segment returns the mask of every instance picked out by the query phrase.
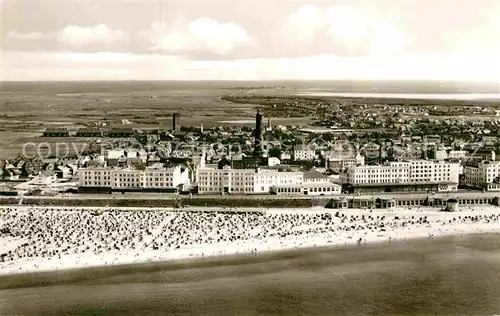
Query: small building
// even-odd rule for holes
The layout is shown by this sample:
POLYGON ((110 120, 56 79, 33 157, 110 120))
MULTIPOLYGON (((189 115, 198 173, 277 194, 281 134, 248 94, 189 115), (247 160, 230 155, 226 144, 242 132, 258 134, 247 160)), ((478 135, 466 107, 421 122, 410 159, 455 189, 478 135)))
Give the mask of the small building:
POLYGON ((316 150, 305 147, 301 147, 297 148, 294 148, 293 153, 293 160, 296 161, 311 161, 315 159, 315 151, 316 150))
POLYGON ((56 173, 50 170, 46 170, 33 178, 33 183, 36 185, 49 185, 55 182, 57 178, 56 173))
POLYGON ((115 166, 121 163, 126 163, 128 159, 135 158, 140 159, 141 163, 146 164, 148 156, 147 152, 143 149, 133 149, 130 148, 126 149, 113 149, 108 151, 104 153, 105 157, 104 158, 106 161, 108 166, 115 166))
POLYGON ((58 178, 67 179, 71 178, 71 174, 72 172, 70 168, 63 166, 58 166, 54 171, 57 177, 58 178))
POLYGON ((312 171, 304 172, 303 180, 304 178, 304 184, 311 184, 322 183, 326 183, 330 182, 327 176, 320 172, 315 170, 310 170, 312 171))
POLYGON ((327 207, 327 208, 340 209, 344 209, 349 207, 349 202, 347 198, 343 197, 337 197, 333 198, 327 207))
POLYGON ((270 188, 270 193, 276 195, 302 195, 303 193, 303 188, 301 184, 297 184, 293 185, 294 184, 290 184, 286 185, 275 185, 270 188))
POLYGON ((268 165, 269 167, 273 167, 279 165, 280 165, 280 160, 276 157, 269 157, 268 160, 268 165))
POLYGON ((2 174, 1 176, 3 180, 13 181, 18 180, 19 180, 20 176, 20 171, 15 169, 8 169, 4 168, 3 170, 2 168, 2 174))
POLYGON ((134 130, 130 128, 113 128, 107 132, 107 136, 109 137, 118 138, 126 138, 133 137, 135 134, 134 130))
POLYGON ((204 131, 203 124, 201 124, 196 126, 195 125, 194 130, 196 133, 203 134, 204 131))
POLYGON ((282 151, 280 157, 281 164, 282 163, 291 163, 292 161, 292 154, 288 151, 282 151))
POLYGON ((78 167, 74 164, 68 164, 67 166, 70 170, 71 171, 71 175, 73 176, 78 174, 78 167))
POLYGON ((42 169, 42 162, 39 160, 27 160, 23 165, 21 169, 21 176, 25 178, 38 174, 42 169))
POLYGON ((311 183, 304 183, 303 186, 303 194, 306 195, 330 195, 341 194, 342 189, 341 185, 330 182, 319 182, 313 183, 309 182, 311 183))
POLYGON ((80 129, 76 132, 76 136, 79 137, 101 137, 103 136, 103 132, 98 128, 92 128, 86 127, 80 129))
POLYGON ((445 209, 443 210, 450 212, 458 211, 458 204, 459 204, 457 199, 448 199, 446 203, 445 209))
POLYGON ((70 137, 68 129, 64 127, 49 127, 44 131, 43 136, 46 137, 70 137))
POLYGON ((389 209, 396 206, 396 201, 392 198, 378 198, 376 201, 375 206, 376 208, 389 209))
POLYGON ((233 169, 255 169, 266 164, 264 160, 266 159, 261 157, 255 156, 244 156, 242 157, 237 159, 237 158, 231 160, 231 165, 233 169))

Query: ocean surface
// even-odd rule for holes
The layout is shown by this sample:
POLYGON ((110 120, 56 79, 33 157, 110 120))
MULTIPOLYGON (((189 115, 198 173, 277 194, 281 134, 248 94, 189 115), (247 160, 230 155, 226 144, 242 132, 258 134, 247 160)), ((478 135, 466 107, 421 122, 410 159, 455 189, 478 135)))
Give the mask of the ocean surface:
POLYGON ((175 263, 163 263, 33 274, 0 278, 0 315, 427 315, 500 315, 500 235, 470 235, 408 241, 401 241, 385 244, 313 249, 175 263))
POLYGON ((143 91, 155 92, 160 91, 182 92, 188 95, 194 91, 221 90, 226 90, 230 91, 251 89, 256 90, 263 90, 267 93, 271 90, 286 92, 296 92, 305 93, 309 92, 352 93, 409 94, 469 94, 500 93, 500 84, 496 82, 466 82, 444 81, 341 81, 332 80, 306 81, 296 80, 296 81, 173 81, 101 81, 35 82, 0 82, 0 93, 49 94, 56 94, 60 96, 76 96, 87 93, 129 93, 143 91))

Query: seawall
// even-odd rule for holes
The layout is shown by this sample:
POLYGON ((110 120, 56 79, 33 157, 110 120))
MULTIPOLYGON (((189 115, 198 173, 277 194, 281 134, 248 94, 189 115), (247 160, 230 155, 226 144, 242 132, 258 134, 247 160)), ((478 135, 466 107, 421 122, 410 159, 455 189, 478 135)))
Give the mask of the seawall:
POLYGON ((28 196, 22 197, 0 196, 0 205, 68 206, 119 207, 157 207, 172 208, 197 207, 270 208, 304 208, 316 206, 338 209, 347 208, 382 208, 423 206, 436 207, 445 207, 450 200, 455 200, 455 204, 468 206, 477 205, 493 205, 500 206, 500 192, 456 192, 452 193, 425 194, 421 193, 409 194, 383 194, 354 196, 350 195, 328 196, 287 196, 265 195, 255 196, 249 195, 207 196, 193 195, 192 197, 185 195, 150 194, 122 195, 97 194, 66 196, 28 196))
POLYGON ((251 207, 274 208, 298 208, 311 207, 317 205, 325 206, 328 201, 315 201, 311 198, 305 199, 263 199, 241 198, 206 198, 148 199, 116 198, 115 199, 105 198, 74 199, 68 198, 27 197, 26 197, 24 198, 0 198, 0 205, 22 205, 45 206, 60 206, 115 207, 153 207, 172 208, 195 207, 236 207, 247 208, 251 207))

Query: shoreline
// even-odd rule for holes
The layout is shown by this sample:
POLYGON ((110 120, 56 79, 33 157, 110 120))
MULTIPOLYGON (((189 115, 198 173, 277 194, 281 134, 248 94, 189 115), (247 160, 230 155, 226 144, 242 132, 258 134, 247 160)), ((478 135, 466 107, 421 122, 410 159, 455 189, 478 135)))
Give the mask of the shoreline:
MULTIPOLYGON (((332 245, 302 248, 282 249, 270 251, 264 251, 255 255, 251 253, 244 253, 230 254, 199 258, 190 258, 173 260, 127 263, 104 266, 90 266, 53 270, 35 271, 11 274, 0 274, 0 291, 20 290, 26 288, 37 288, 58 285, 70 285, 79 283, 88 285, 99 284, 104 280, 110 284, 120 284, 123 276, 128 274, 133 275, 153 273, 167 274, 182 271, 189 271, 195 269, 218 269, 229 266, 253 266, 267 262, 279 264, 284 260, 293 261, 312 255, 316 258, 320 258, 338 253, 340 261, 345 253, 353 252, 357 249, 370 251, 370 255, 374 253, 378 256, 387 247, 395 247, 402 249, 407 246, 412 253, 416 250, 413 248, 421 244, 426 245, 428 237, 416 237, 408 239, 400 240, 395 242, 381 241, 359 245, 352 244, 344 245, 332 245)), ((460 241, 470 237, 489 238, 500 236, 500 232, 478 232, 463 234, 453 234, 434 237, 433 242, 450 242, 450 238, 459 238, 460 241)), ((184 281, 173 279, 163 279, 161 281, 179 285, 184 281)), ((332 259, 334 263, 338 259, 332 259)))
MULTIPOLYGON (((171 262, 180 264, 184 261, 226 258, 242 255, 246 256, 278 253, 293 250, 320 248, 324 247, 333 248, 341 246, 366 245, 439 237, 477 234, 500 233, 500 226, 498 222, 490 223, 452 223, 446 224, 447 221, 460 216, 495 215, 500 214, 500 209, 495 207, 484 207, 479 210, 466 210, 450 213, 440 212, 433 209, 419 209, 415 208, 397 211, 385 210, 377 210, 372 213, 368 210, 340 210, 345 214, 389 216, 396 218, 406 219, 424 215, 429 218, 431 224, 412 227, 399 227, 376 231, 361 230, 355 231, 340 231, 308 234, 303 236, 291 235, 282 237, 277 236, 254 240, 242 240, 226 242, 204 243, 188 246, 183 245, 180 249, 172 249, 167 251, 157 250, 145 250, 137 249, 122 251, 106 251, 102 253, 90 253, 66 254, 49 258, 23 258, 10 262, 0 262, 0 277, 5 277, 32 273, 64 271, 89 268, 110 267, 115 267, 153 263, 171 262)), ((289 210, 277 209, 265 210, 265 216, 275 216, 281 214, 334 214, 340 211, 318 208, 289 210)), ((22 240, 11 240, 7 244, 2 236, 2 246, 13 247, 25 241, 22 240)), ((32 207, 16 207, 21 212, 35 208, 32 207)), ((52 208, 37 207, 44 212, 52 208)), ((224 213, 224 209, 214 209, 224 213)), ((235 217, 244 213, 234 213, 235 217)), ((170 210, 162 210, 170 213, 170 210)))
MULTIPOLYGON (((105 268, 128 268, 152 265, 165 264, 171 264, 179 267, 185 264, 208 263, 226 260, 237 260, 256 257, 254 256, 273 256, 290 254, 296 251, 311 251, 318 250, 322 251, 347 249, 356 246, 378 246, 386 244, 402 242, 416 242, 426 240, 430 236, 416 235, 408 236, 401 239, 390 240, 375 240, 358 245, 356 241, 348 242, 343 244, 339 243, 329 243, 321 245, 316 244, 307 246, 278 248, 267 250, 265 249, 258 252, 236 252, 202 256, 195 256, 179 257, 174 259, 162 258, 152 260, 128 262, 120 262, 109 264, 95 264, 68 266, 63 268, 49 269, 35 269, 12 273, 0 271, 0 279, 11 277, 20 277, 30 275, 44 274, 58 272, 64 272, 68 273, 73 271, 78 272, 89 270, 105 268)), ((496 228, 489 230, 480 230, 468 232, 453 232, 431 237, 436 239, 451 237, 481 235, 495 235, 500 234, 500 228, 496 228)))

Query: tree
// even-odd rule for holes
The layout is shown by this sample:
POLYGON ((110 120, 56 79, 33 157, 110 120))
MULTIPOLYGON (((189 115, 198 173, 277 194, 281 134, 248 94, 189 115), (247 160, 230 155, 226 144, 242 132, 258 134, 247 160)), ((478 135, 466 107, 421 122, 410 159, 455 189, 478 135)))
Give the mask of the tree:
POLYGON ((268 156, 270 157, 274 157, 279 158, 281 157, 281 153, 282 153, 280 148, 276 147, 271 148, 268 152, 268 156))

